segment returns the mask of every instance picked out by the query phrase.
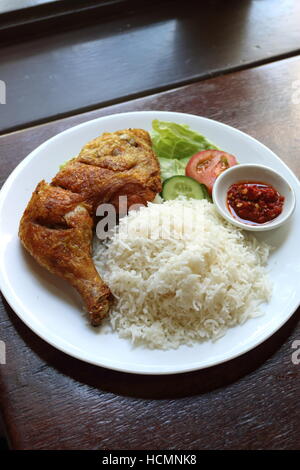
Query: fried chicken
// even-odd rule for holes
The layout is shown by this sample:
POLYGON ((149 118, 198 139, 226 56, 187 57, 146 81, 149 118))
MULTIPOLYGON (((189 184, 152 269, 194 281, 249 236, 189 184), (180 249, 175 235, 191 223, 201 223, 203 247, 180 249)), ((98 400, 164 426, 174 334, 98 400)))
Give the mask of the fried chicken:
POLYGON ((79 293, 83 299, 92 325, 97 326, 108 313, 112 300, 111 292, 97 272, 92 260, 92 241, 97 207, 102 203, 112 203, 119 211, 119 196, 127 196, 129 208, 132 204, 144 204, 153 200, 156 194, 161 191, 160 169, 158 161, 152 150, 150 135, 142 129, 127 129, 111 133, 105 133, 85 145, 78 156, 69 161, 57 174, 49 184, 42 180, 36 188, 20 222, 19 235, 22 243, 29 253, 45 268, 69 282, 79 293))

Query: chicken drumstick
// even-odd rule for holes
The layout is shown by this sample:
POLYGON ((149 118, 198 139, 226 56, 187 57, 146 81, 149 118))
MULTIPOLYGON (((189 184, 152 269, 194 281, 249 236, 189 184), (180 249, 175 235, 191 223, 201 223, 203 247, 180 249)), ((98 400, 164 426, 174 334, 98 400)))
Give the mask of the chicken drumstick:
POLYGON ((78 156, 69 161, 58 173, 49 184, 42 180, 36 188, 20 222, 19 235, 23 245, 32 256, 43 266, 51 272, 68 281, 82 295, 92 325, 97 326, 108 313, 112 299, 111 292, 97 272, 92 260, 92 240, 96 209, 102 203, 111 203, 118 209, 119 196, 127 196, 129 208, 132 204, 145 204, 153 200, 156 194, 161 191, 160 169, 158 161, 152 150, 150 136, 146 131, 139 129, 127 129, 111 133, 105 133, 85 145, 78 156))

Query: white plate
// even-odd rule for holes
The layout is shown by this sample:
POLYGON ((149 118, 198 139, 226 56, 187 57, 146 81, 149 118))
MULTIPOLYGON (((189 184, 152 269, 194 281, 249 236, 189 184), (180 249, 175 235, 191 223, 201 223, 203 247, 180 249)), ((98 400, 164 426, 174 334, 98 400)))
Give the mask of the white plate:
POLYGON ((283 175, 294 188, 297 200, 300 201, 300 185, 296 177, 273 152, 251 137, 233 128, 218 122, 197 116, 178 113, 150 111, 118 114, 90 121, 63 132, 47 141, 31 153, 14 171, 3 186, 0 196, 0 279, 2 292, 18 316, 40 337, 63 352, 87 362, 112 369, 134 373, 157 374, 177 373, 209 367, 241 355, 265 340, 283 325, 297 308, 300 302, 299 280, 300 276, 300 256, 299 251, 300 229, 300 206, 297 207, 290 221, 280 229, 255 235, 276 247, 268 264, 274 287, 271 303, 263 306, 264 316, 247 321, 244 325, 230 329, 223 338, 214 343, 207 342, 190 347, 182 346, 176 350, 165 351, 134 348, 126 341, 111 333, 106 334, 89 326, 83 314, 79 297, 67 284, 44 270, 22 249, 18 237, 19 221, 37 183, 44 178, 48 182, 56 173, 60 164, 77 154, 85 143, 105 131, 113 131, 124 128, 137 127, 150 130, 152 120, 156 118, 187 124, 204 135, 222 149, 237 156, 240 163, 260 163, 272 167, 283 175))

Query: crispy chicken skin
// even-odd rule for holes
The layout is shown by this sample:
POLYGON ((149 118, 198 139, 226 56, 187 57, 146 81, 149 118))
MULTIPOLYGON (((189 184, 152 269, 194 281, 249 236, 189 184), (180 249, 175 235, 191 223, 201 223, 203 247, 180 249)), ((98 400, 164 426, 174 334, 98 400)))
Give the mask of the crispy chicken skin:
POLYGON ((42 180, 36 188, 20 222, 19 235, 22 243, 29 253, 45 268, 69 282, 83 298, 92 325, 97 326, 109 312, 112 296, 108 286, 104 283, 96 270, 92 260, 92 241, 96 210, 100 203, 112 203, 118 209, 119 196, 127 196, 129 208, 132 204, 145 204, 153 200, 156 194, 161 191, 160 169, 158 161, 152 150, 150 136, 146 131, 139 129, 127 129, 111 133, 105 133, 85 145, 78 156, 69 161, 57 174, 49 184, 42 180))

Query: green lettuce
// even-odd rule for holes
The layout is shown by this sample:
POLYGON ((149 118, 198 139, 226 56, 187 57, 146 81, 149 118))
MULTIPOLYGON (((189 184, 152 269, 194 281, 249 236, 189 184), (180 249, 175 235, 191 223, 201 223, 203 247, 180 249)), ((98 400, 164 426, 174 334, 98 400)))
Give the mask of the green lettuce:
POLYGON ((185 175, 185 169, 190 157, 181 159, 173 159, 160 157, 159 159, 161 172, 161 177, 163 181, 173 176, 178 175, 185 175))
POLYGON ((153 130, 151 136, 152 138, 153 148, 158 158, 173 159, 179 159, 179 160, 190 157, 198 152, 209 149, 217 149, 217 147, 210 142, 202 135, 190 129, 188 125, 182 125, 172 122, 166 122, 157 120, 153 120, 152 125, 153 130))
POLYGON ((153 130, 151 134, 153 149, 159 159, 161 170, 161 176, 163 181, 173 176, 180 175, 185 175, 185 168, 191 156, 198 152, 210 149, 219 149, 210 142, 202 135, 190 129, 188 125, 182 125, 171 122, 167 122, 156 120, 152 120, 152 126, 153 130))

